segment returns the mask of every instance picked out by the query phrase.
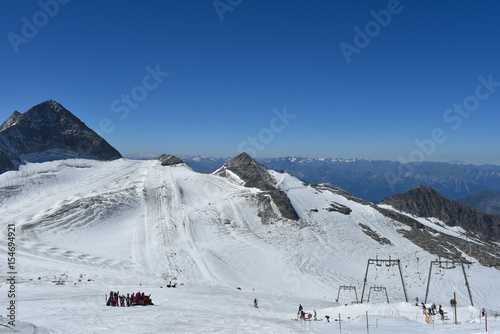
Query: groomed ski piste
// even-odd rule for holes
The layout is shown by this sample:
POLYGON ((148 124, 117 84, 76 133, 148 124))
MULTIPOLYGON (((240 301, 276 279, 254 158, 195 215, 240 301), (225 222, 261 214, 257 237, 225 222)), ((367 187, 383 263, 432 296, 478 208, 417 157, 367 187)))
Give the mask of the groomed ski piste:
POLYGON ((215 175, 196 173, 188 165, 161 166, 158 161, 136 161, 123 159, 107 162, 79 159, 23 164, 19 170, 0 174, 1 251, 5 258, 0 263, 2 278, 0 282, 0 332, 45 333, 330 333, 367 333, 367 313, 370 333, 485 333, 484 319, 479 317, 482 307, 489 311, 488 333, 500 333, 500 323, 493 314, 500 311, 500 271, 475 264, 466 268, 474 305, 470 301, 461 268, 435 271, 431 276, 428 304, 442 304, 448 320, 433 316, 427 324, 421 306, 415 306, 415 298, 424 301, 430 262, 436 258, 404 238, 396 230, 409 228, 383 216, 371 206, 353 201, 332 190, 312 187, 286 173, 270 172, 278 188, 287 194, 300 217, 299 221, 286 220, 277 216, 264 224, 259 216, 263 203, 256 198, 261 190, 244 187, 235 174, 232 180, 215 175), (400 259, 409 302, 405 302, 398 267, 370 266, 363 304, 357 303, 353 291, 342 290, 336 303, 340 285, 355 285, 360 300, 368 258, 400 259), (106 296, 111 291, 130 293, 140 291, 151 295, 154 306, 106 307, 106 296), (15 298, 7 297, 12 286, 8 281, 8 224, 15 224, 15 298), (301 321, 296 317, 299 304, 309 313, 317 312, 317 321, 301 321), (359 223, 391 241, 383 245, 367 235, 359 223), (327 210, 333 202, 352 209, 349 215, 327 210), (385 293, 372 292, 367 304, 368 289, 373 286, 386 286, 390 303, 386 301, 385 293), (15 300, 15 327, 8 328, 9 304, 15 300), (457 296, 457 325, 449 302, 455 292, 457 296), (177 288, 166 288, 169 282, 177 282, 177 288), (253 299, 258 298, 259 308, 253 308, 253 299))

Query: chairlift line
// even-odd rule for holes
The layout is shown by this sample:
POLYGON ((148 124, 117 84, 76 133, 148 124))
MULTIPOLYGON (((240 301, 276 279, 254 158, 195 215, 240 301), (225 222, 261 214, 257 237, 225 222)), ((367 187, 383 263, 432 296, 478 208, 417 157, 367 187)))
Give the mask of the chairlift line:
POLYGON ((343 286, 339 286, 338 294, 337 299, 337 303, 340 297, 340 291, 343 290, 350 290, 348 291, 354 290, 355 295, 356 299, 356 303, 359 303, 357 294, 356 287, 352 285, 346 286, 348 285, 341 285, 343 286))
MULTIPOLYGON (((395 266, 397 266, 400 274, 400 278, 402 283, 403 290, 406 302, 408 302, 408 299, 405 285, 401 268, 401 262, 398 258, 397 260, 391 259, 390 255, 388 259, 378 259, 378 254, 375 259, 368 259, 366 272, 365 274, 362 292, 361 299, 361 303, 363 303, 363 299, 366 286, 367 282, 367 277, 370 265, 376 265, 375 269, 378 266, 382 266, 382 264, 384 264, 388 267, 388 272, 390 275, 390 267, 395 266)), ((377 275, 377 270, 376 273, 377 275)))
MULTIPOLYGON (((471 293, 470 288, 465 270, 464 263, 458 260, 441 260, 441 256, 436 260, 431 262, 429 269, 429 273, 427 285, 425 298, 424 303, 427 303, 427 301, 432 271, 432 267, 435 263, 436 267, 436 274, 440 274, 441 269, 455 269, 457 265, 461 265, 467 289, 470 299, 471 305, 474 307, 471 293), (445 264, 445 266, 442 265, 445 264)), ((441 280, 444 276, 444 271, 440 278, 441 280)))

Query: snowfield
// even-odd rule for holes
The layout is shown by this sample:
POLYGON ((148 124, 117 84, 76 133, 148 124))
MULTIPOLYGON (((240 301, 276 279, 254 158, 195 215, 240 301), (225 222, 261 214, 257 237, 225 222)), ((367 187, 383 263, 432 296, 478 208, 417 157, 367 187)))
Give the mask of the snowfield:
MULTIPOLYGON (((427 325, 421 306, 415 306, 415 298, 424 301, 430 262, 436 258, 404 238, 396 230, 409 228, 384 216, 371 206, 351 200, 334 190, 314 188, 287 174, 269 171, 279 189, 287 194, 300 218, 299 222, 283 219, 277 214, 266 224, 259 217, 264 208, 258 199, 259 189, 244 187, 242 180, 235 174, 228 179, 212 174, 200 174, 183 164, 165 167, 157 161, 136 161, 123 159, 107 162, 79 159, 23 164, 19 170, 0 174, 1 253, 0 310, 0 324, 8 326, 9 303, 15 299, 16 310, 15 327, 0 326, 0 332, 50 333, 339 333, 339 312, 343 333, 366 333, 368 312, 369 333, 485 333, 484 319, 479 318, 481 307, 489 310, 488 333, 500 333, 500 325, 493 313, 500 311, 500 271, 476 264, 466 268, 474 305, 471 306, 461 268, 447 270, 434 268, 430 283, 428 303, 442 304, 449 320, 433 319, 427 325), (398 267, 370 266, 363 304, 356 304, 354 291, 342 290, 336 303, 340 285, 354 285, 360 301, 368 258, 399 259, 409 302, 406 303, 398 267), (154 306, 106 307, 106 296, 111 290, 126 294, 140 291, 151 295, 154 306), (15 298, 9 297, 8 232, 8 224, 15 224, 15 298), (297 311, 299 303, 309 312, 317 311, 317 321, 297 321, 297 311), (459 325, 455 325, 449 302, 455 292, 457 296, 459 325), (387 288, 389 304, 384 293, 372 292, 367 304, 369 290, 373 285, 387 288), (391 243, 382 244, 366 234, 367 228, 391 243), (350 215, 328 209, 333 206, 350 208, 350 215), (259 299, 259 308, 253 308, 253 298, 259 299), (169 282, 177 283, 177 288, 166 288, 169 282)), ((430 220, 422 223, 438 226, 439 222, 430 220)), ((461 231, 446 231, 459 236, 461 231)))

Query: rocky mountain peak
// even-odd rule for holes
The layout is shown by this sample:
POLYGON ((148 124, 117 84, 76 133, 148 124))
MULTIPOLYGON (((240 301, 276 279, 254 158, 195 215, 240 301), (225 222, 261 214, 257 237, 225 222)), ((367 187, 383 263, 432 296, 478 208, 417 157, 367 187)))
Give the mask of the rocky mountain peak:
POLYGON ((22 117, 22 114, 17 111, 14 111, 12 115, 2 124, 0 126, 0 131, 2 131, 7 128, 11 126, 16 124, 22 117))
POLYGON ((245 183, 245 186, 250 187, 254 187, 263 190, 275 190, 273 178, 269 175, 267 167, 254 160, 250 155, 245 152, 243 152, 226 163, 221 169, 227 169, 239 176, 245 183))
POLYGON ((421 184, 414 189, 409 191, 410 193, 413 192, 428 193, 437 195, 435 194, 440 194, 434 189, 428 186, 421 184))
POLYGON ((0 173, 16 167, 25 161, 43 161, 71 157, 79 157, 109 160, 121 157, 121 154, 101 137, 60 104, 53 100, 47 100, 31 108, 23 114, 16 111, 0 126, 0 151, 4 157, 1 160, 0 173), (10 162, 8 164, 6 156, 10 162))
POLYGON ((244 152, 240 153, 240 154, 229 161, 228 164, 230 163, 232 165, 243 165, 258 164, 258 162, 251 157, 248 153, 244 152))
POLYGON ((270 174, 268 168, 255 160, 248 154, 243 152, 223 165, 221 168, 214 172, 215 175, 231 178, 231 174, 228 171, 235 174, 243 181, 245 186, 248 187, 257 188, 265 192, 264 194, 269 195, 274 203, 278 208, 283 217, 294 220, 298 220, 299 217, 286 194, 275 187, 275 180, 270 174))

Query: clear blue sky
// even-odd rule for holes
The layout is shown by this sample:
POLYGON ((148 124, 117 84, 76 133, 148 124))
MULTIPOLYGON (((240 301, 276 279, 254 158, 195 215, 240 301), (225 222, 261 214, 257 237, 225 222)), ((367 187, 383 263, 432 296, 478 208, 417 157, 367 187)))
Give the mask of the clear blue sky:
POLYGON ((55 99, 93 129, 99 132, 124 155, 165 153, 232 157, 244 149, 262 157, 295 156, 406 160, 457 161, 469 163, 500 163, 500 26, 499 21, 500 1, 335 1, 251 0, 105 1, 50 0, 34 1, 4 1, 0 2, 1 65, 0 88, 0 120, 4 121, 15 109, 22 112, 45 100, 55 99), (465 103, 470 111, 446 110, 465 103), (273 110, 283 114, 284 107, 290 118, 280 119, 273 110), (156 81, 149 73, 157 70, 161 72, 156 81), (479 76, 491 84, 480 83, 479 76), (425 143, 420 148, 415 140, 425 143), (121 98, 130 95, 128 102, 121 98))

